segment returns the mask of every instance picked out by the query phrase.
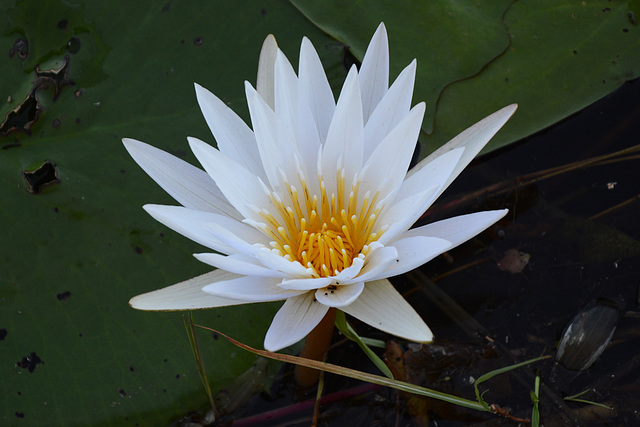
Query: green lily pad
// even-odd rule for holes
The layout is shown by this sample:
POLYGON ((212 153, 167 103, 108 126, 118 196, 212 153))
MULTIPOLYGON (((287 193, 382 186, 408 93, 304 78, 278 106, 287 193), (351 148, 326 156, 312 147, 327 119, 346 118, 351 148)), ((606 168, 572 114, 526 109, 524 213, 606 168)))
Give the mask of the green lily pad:
POLYGON ((426 100, 428 109, 422 131, 429 135, 422 139, 424 157, 462 130, 505 105, 518 102, 519 110, 499 134, 485 147, 485 152, 501 147, 539 131, 578 111, 613 91, 626 81, 638 76, 640 68, 640 30, 634 17, 640 14, 639 2, 523 0, 512 2, 490 2, 410 1, 397 5, 382 0, 368 2, 291 0, 308 18, 325 31, 350 46, 355 55, 361 59, 369 39, 379 22, 384 21, 389 33, 392 75, 396 73, 414 57, 419 59, 414 101, 426 100))
MULTIPOLYGON (((0 12, 0 50, 4 54, 0 67, 0 121, 13 109, 18 112, 0 137, 0 220, 3 244, 0 249, 0 375, 4 381, 0 401, 1 424, 52 425, 165 425, 193 410, 206 408, 207 400, 179 313, 147 313, 129 309, 127 302, 134 295, 176 283, 207 271, 207 267, 190 255, 203 249, 151 219, 140 207, 145 203, 175 204, 130 158, 119 141, 123 137, 139 138, 194 162, 185 141, 188 134, 214 142, 196 103, 193 81, 208 87, 247 117, 243 80, 255 81, 259 49, 266 34, 274 33, 287 53, 295 60, 303 34, 312 38, 338 81, 344 75, 343 50, 300 15, 292 5, 275 0, 263 2, 144 3, 119 1, 71 6, 65 1, 4 3, 0 12), (24 99, 31 99, 27 109, 19 110, 24 99)), ((196 322, 221 329, 259 348, 278 304, 256 304, 194 313, 196 322)), ((200 345, 214 389, 220 389, 251 366, 255 356, 238 350, 208 333, 199 330, 200 345)))
MULTIPOLYGON (((344 47, 322 29, 348 43, 355 54, 361 56, 380 19, 388 23, 391 46, 392 73, 396 73, 417 54, 420 59, 416 100, 430 99, 430 115, 424 130, 433 131, 428 147, 435 146, 496 108, 516 100, 524 120, 535 105, 553 120, 586 103, 563 95, 554 103, 544 99, 514 99, 501 75, 512 68, 511 81, 544 78, 533 71, 520 78, 514 75, 553 59, 520 54, 519 40, 532 42, 530 37, 509 40, 509 34, 517 34, 509 19, 530 30, 544 24, 526 21, 528 15, 506 1, 471 6, 435 3, 415 7, 443 19, 415 24, 422 15, 390 9, 382 12, 374 2, 348 9, 330 9, 334 3, 322 3, 331 28, 317 27, 287 1, 202 1, 186 4, 168 0, 163 4, 124 2, 53 2, 8 1, 0 5, 0 51, 5 55, 0 63, 0 220, 3 242, 0 251, 0 374, 4 385, 0 400, 0 419, 6 425, 163 425, 207 403, 180 314, 135 312, 126 305, 130 297, 201 274, 208 269, 190 256, 203 249, 152 220, 140 208, 145 203, 174 203, 129 157, 119 141, 123 136, 141 139, 195 163, 184 138, 188 135, 213 141, 195 101, 193 81, 211 89, 247 120, 243 80, 255 80, 258 53, 264 37, 272 32, 294 63, 302 36, 307 35, 316 45, 335 90, 339 88, 345 76, 344 47), (448 101, 449 94, 472 83, 462 98, 448 101), (426 33, 440 42, 419 38, 426 33)), ((629 32, 612 35, 604 29, 620 24, 627 4, 602 3, 613 10, 580 21, 600 25, 590 30, 599 50, 579 46, 577 57, 590 59, 576 68, 600 59, 604 44, 609 65, 615 53, 620 78, 605 76, 606 84, 594 86, 594 97, 635 74, 635 57, 626 57, 638 47, 637 28, 627 24, 629 32)), ((195 313, 195 321, 216 328, 258 348, 278 304, 257 304, 195 313)), ((220 389, 251 366, 253 357, 202 331, 198 336, 214 389, 220 389)), ((551 12, 561 13, 563 7, 540 1, 551 12)), ((541 128, 538 112, 528 130, 541 128)), ((558 74, 571 60, 550 69, 558 74)), ((569 94, 580 82, 569 79, 569 94)), ((531 17, 546 20, 545 9, 531 17)), ((590 3, 583 10, 593 12, 596 7, 590 3)), ((560 41, 564 35, 548 32, 560 41)))

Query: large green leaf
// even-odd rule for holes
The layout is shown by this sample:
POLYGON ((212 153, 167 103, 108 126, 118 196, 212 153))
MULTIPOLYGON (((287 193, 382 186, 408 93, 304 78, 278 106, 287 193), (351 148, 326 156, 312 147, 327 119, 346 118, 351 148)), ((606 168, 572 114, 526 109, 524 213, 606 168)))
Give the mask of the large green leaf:
MULTIPOLYGON (((288 3, 277 0, 253 1, 143 2, 32 1, 0 2, 0 100, 0 121, 9 116, 0 136, 0 314, 0 373, 4 386, 0 400, 0 419, 4 424, 53 425, 161 425, 207 403, 179 313, 139 313, 126 306, 130 296, 181 281, 207 270, 189 255, 201 248, 153 221, 140 208, 143 203, 174 203, 130 159, 119 141, 123 136, 144 140, 193 162, 185 141, 187 134, 212 141, 194 98, 193 81, 208 87, 247 119, 242 80, 254 80, 258 53, 265 34, 274 33, 284 51, 295 61, 301 36, 308 35, 318 49, 335 89, 344 79, 344 49, 288 3), (29 193, 22 172, 35 170, 49 159, 60 179, 36 194, 29 193), (33 68, 38 64, 41 77, 38 81, 33 68), (41 111, 35 114, 36 96, 41 111)), ((360 2, 348 7, 334 2, 321 2, 325 21, 321 28, 348 43, 359 57, 380 19, 389 27, 394 75, 415 56, 420 58, 416 99, 428 99, 432 107, 424 130, 434 131, 429 143, 433 147, 496 108, 517 100, 522 106, 512 129, 538 129, 592 101, 565 96, 546 99, 557 87, 547 88, 564 68, 567 94, 583 87, 576 75, 594 77, 595 87, 586 91, 596 99, 623 79, 633 77, 638 56, 627 57, 638 45, 637 28, 626 21, 626 3, 574 4, 582 11, 574 38, 545 29, 547 47, 529 50, 536 40, 531 32, 568 6, 537 7, 546 2, 518 3, 509 9, 509 3, 415 2, 400 8, 360 2), (522 80, 534 94, 537 86, 545 89, 537 99, 519 99, 504 88, 523 87, 522 80), (571 54, 564 65, 552 62, 566 38, 571 54), (620 71, 617 80, 608 73, 614 55, 620 71), (600 61, 602 75, 585 71, 593 61, 600 61), (556 55, 535 56, 550 48, 556 55), (504 81, 504 70, 510 71, 508 83, 504 81), (448 95, 462 89, 465 96, 448 95), (555 72, 540 76, 539 69, 555 72), (547 113, 530 116, 528 110, 547 113)), ((195 320, 222 330, 253 346, 259 346, 277 305, 262 304, 195 313, 195 320)), ((253 357, 202 333, 199 341, 215 388, 219 388, 250 366, 253 357)))
POLYGON ((444 0, 391 2, 387 0, 365 1, 332 0, 323 2, 308 0, 290 0, 310 19, 325 31, 350 46, 355 55, 361 58, 370 36, 382 19, 389 30, 392 70, 396 72, 416 56, 418 60, 418 70, 414 100, 426 100, 428 105, 423 129, 429 136, 423 139, 423 157, 470 125, 503 106, 513 103, 520 104, 519 111, 484 151, 495 149, 545 128, 578 111, 616 89, 625 81, 638 77, 640 66, 640 31, 633 16, 640 16, 640 6, 637 1, 570 1, 534 0, 470 2, 444 0))
MULTIPOLYGON (((276 0, 257 3, 251 1, 235 2, 90 2, 75 7, 64 1, 2 3, 0 17, 0 76, 1 118, 21 103, 35 86, 34 66, 44 70, 59 69, 68 57, 68 81, 54 101, 55 85, 51 80, 35 92, 43 109, 28 133, 16 131, 0 137, 0 226, 3 234, 0 252, 0 374, 3 386, 0 399, 0 424, 51 425, 164 425, 207 402, 179 313, 141 313, 127 307, 129 297, 201 274, 208 269, 190 256, 203 249, 152 220, 141 209, 142 203, 175 203, 130 159, 119 140, 123 137, 135 137, 188 158, 187 134, 213 141, 194 99, 194 80, 211 89, 246 116, 243 79, 254 81, 259 50, 266 34, 274 33, 285 51, 295 60, 302 35, 309 35, 320 48, 320 53, 338 81, 344 77, 343 51, 287 3, 276 0), (60 182, 43 188, 40 194, 30 194, 20 172, 38 167, 47 159, 56 166, 60 182), (28 43, 28 52, 15 42, 22 39, 28 43)), ((195 313, 196 321, 230 332, 245 341, 261 347, 264 334, 278 305, 260 304, 195 313)), ((250 366, 254 357, 201 333, 201 349, 215 388, 219 388, 250 366)), ((11 127, 21 127, 19 118, 11 127)))

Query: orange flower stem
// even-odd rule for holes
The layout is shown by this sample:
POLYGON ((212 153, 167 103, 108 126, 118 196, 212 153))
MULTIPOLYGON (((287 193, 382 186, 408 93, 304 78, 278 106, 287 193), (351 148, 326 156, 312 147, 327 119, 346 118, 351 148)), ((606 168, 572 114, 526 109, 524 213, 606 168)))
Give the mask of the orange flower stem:
MULTIPOLYGON (((330 308, 318 325, 307 335, 300 356, 304 358, 320 361, 322 361, 330 346, 333 334, 336 312, 336 308, 330 308)), ((309 388, 315 386, 319 381, 320 371, 312 368, 296 365, 294 372, 295 381, 297 386, 303 389, 309 388)))

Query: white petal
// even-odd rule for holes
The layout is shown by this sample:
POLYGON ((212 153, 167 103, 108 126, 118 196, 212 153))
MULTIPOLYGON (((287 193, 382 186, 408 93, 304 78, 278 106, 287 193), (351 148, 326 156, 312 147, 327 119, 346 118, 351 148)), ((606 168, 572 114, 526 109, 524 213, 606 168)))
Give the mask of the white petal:
POLYGON ((130 306, 139 310, 162 311, 185 310, 203 309, 241 304, 245 304, 246 301, 233 300, 212 295, 206 293, 201 289, 207 285, 217 281, 233 279, 239 277, 235 274, 220 270, 213 271, 193 278, 168 287, 136 296, 129 301, 130 306))
POLYGON ((340 308, 346 313, 380 330, 406 339, 418 342, 429 342, 433 340, 433 334, 423 320, 398 292, 387 279, 384 279, 366 283, 364 291, 351 305, 340 308))
POLYGON ((388 246, 386 247, 382 247, 374 251, 373 254, 369 255, 366 260, 365 265, 360 274, 353 280, 356 281, 366 282, 380 278, 380 275, 398 260, 398 252, 395 247, 388 246))
POLYGON ((449 151, 433 159, 414 174, 407 175, 398 192, 395 199, 399 200, 408 197, 428 185, 436 185, 438 188, 433 198, 434 201, 444 190, 450 181, 450 177, 453 172, 459 163, 460 159, 464 154, 464 148, 460 147, 449 151))
POLYGON ((270 107, 273 109, 275 104, 274 99, 274 65, 278 48, 276 40, 274 36, 270 34, 266 37, 261 50, 259 60, 256 86, 257 91, 270 107))
POLYGON ((450 242, 440 238, 420 236, 415 236, 395 241, 392 245, 396 248, 398 253, 397 261, 384 271, 373 279, 379 279, 391 277, 399 275, 416 268, 427 262, 453 247, 450 242))
POLYGON ((255 253, 254 256, 264 265, 270 268, 283 272, 286 276, 294 278, 309 278, 310 276, 306 268, 301 265, 298 261, 289 261, 279 254, 275 253, 268 249, 264 248, 255 253))
POLYGON ((333 276, 334 282, 338 285, 342 283, 350 283, 349 281, 358 275, 362 269, 364 265, 364 259, 356 257, 352 261, 352 265, 340 271, 338 275, 333 276))
MULTIPOLYGON (((366 123, 364 128, 365 136, 365 158, 366 160, 380 142, 409 112, 413 95, 414 84, 416 71, 416 60, 413 60, 399 75, 389 89, 375 109, 366 123)), ((414 147, 417 141, 413 141, 414 147)))
POLYGON ((181 204, 187 208, 227 215, 233 218, 239 219, 243 218, 236 209, 228 202, 211 177, 204 171, 168 153, 142 142, 136 140, 125 138, 123 144, 132 157, 152 179, 158 183, 165 191, 181 204))
POLYGON ((364 136, 360 90, 358 82, 358 74, 354 66, 348 74, 339 97, 333 118, 328 132, 327 139, 322 152, 322 163, 327 171, 323 178, 328 183, 327 188, 329 193, 334 192, 336 178, 334 174, 338 160, 342 158, 347 183, 351 183, 355 173, 361 170, 363 164, 364 136))
POLYGON ((451 173, 464 149, 459 148, 448 152, 433 160, 420 171, 404 181, 397 192, 392 207, 381 214, 380 223, 389 225, 389 229, 378 240, 381 244, 385 244, 396 237, 400 233, 408 229, 431 205, 447 182, 447 178, 451 173), (426 191, 422 190, 427 187, 426 191))
POLYGON ((480 233, 501 219, 508 213, 508 209, 503 210, 487 211, 474 213, 455 217, 439 221, 409 230, 406 232, 398 235, 397 239, 403 239, 418 236, 425 236, 436 237, 447 240, 451 243, 451 249, 466 241, 480 233))
POLYGON ((405 178, 415 147, 426 107, 425 103, 419 103, 409 113, 384 139, 377 147, 366 162, 360 177, 362 191, 380 192, 380 197, 383 198, 398 188, 405 178), (381 181, 381 171, 384 171, 384 179, 381 181))
POLYGON ((189 209, 180 206, 148 205, 142 206, 153 218, 175 231, 196 242, 217 251, 229 254, 237 252, 237 250, 221 240, 213 233, 207 224, 213 223, 217 223, 226 230, 231 230, 230 232, 242 239, 246 239, 254 243, 268 244, 268 239, 260 232, 236 220, 221 215, 189 209))
MULTIPOLYGON (((276 77, 276 107, 275 111, 279 127, 278 135, 291 135, 297 148, 294 152, 302 157, 305 169, 315 166, 317 152, 321 142, 315 120, 308 101, 301 93, 299 81, 290 63, 282 52, 278 51, 275 67, 276 77)), ((287 173, 293 172, 291 167, 288 171, 281 163, 280 167, 287 173)), ((291 148, 286 147, 287 153, 282 154, 291 154, 291 148)), ((285 166, 292 166, 290 160, 284 160, 289 164, 285 166)))
POLYGON ((285 110, 285 113, 294 112, 297 101, 298 83, 298 79, 292 66, 282 51, 279 48, 276 55, 275 68, 275 107, 273 110, 278 113, 281 110, 285 110))
POLYGON ((382 22, 378 27, 374 35, 371 40, 364 56, 360 70, 360 83, 362 96, 363 112, 363 120, 365 124, 368 121, 370 116, 388 89, 389 75, 389 53, 388 40, 385 26, 382 22))
POLYGON ((223 102, 211 92, 195 83, 196 96, 205 119, 217 142, 218 149, 228 157, 260 177, 265 177, 259 157, 254 134, 241 118, 223 102))
POLYGON ((259 180, 257 176, 213 147, 200 140, 191 137, 187 139, 192 150, 207 172, 214 180, 229 202, 246 218, 261 220, 249 206, 258 206, 265 208, 271 207, 271 202, 259 184, 259 180))
MULTIPOLYGON (((310 275, 304 267, 297 261, 289 261, 279 254, 272 252, 262 240, 255 244, 256 240, 248 240, 247 236, 251 237, 250 230, 258 231, 250 227, 246 226, 249 230, 240 229, 236 232, 232 229, 216 223, 210 223, 203 226, 206 229, 210 230, 214 236, 224 243, 231 247, 236 251, 250 256, 257 260, 260 264, 270 269, 282 272, 287 277, 301 278, 310 277, 310 275)), ((262 239, 267 238, 263 234, 262 239)))
POLYGON ((314 292, 305 292, 307 293, 287 299, 284 304, 275 316, 265 338, 264 345, 265 349, 273 352, 289 346, 303 339, 308 333, 312 331, 323 318, 330 308, 314 300, 314 292))
POLYGON ((284 290, 278 286, 281 279, 251 276, 233 278, 233 279, 225 281, 219 281, 203 287, 203 291, 209 294, 229 299, 250 302, 262 302, 283 300, 290 297, 300 295, 301 291, 289 290, 284 290))
POLYGON ((245 81, 245 92, 258 147, 262 163, 269 182, 274 189, 282 188, 281 181, 281 177, 278 173, 279 168, 286 172, 292 169, 296 166, 292 160, 294 155, 298 155, 298 158, 303 158, 298 153, 293 134, 291 129, 287 129, 283 124, 279 126, 276 115, 250 84, 245 81))
POLYGON ((517 108, 517 104, 512 104, 494 113, 475 124, 461 133, 444 145, 432 153, 407 173, 407 180, 434 159, 446 153, 459 147, 464 147, 464 152, 461 158, 442 189, 438 193, 438 197, 448 186, 473 159, 514 113, 517 108))
POLYGON ((395 202, 391 207, 386 209, 381 215, 379 222, 377 224, 389 226, 382 236, 376 242, 384 245, 396 237, 396 235, 408 229, 420 216, 427 208, 439 186, 433 185, 395 202))
POLYGON ((283 289, 298 290, 302 290, 306 291, 320 289, 318 288, 323 288, 331 284, 334 280, 330 277, 321 277, 319 278, 309 278, 299 279, 283 280, 279 286, 283 289))
POLYGON ((335 108, 335 100, 322 65, 317 53, 309 39, 304 37, 302 42, 299 63, 299 76, 301 97, 307 100, 316 123, 321 143, 325 141, 335 108))
POLYGON ((251 276, 274 277, 284 277, 284 273, 264 267, 251 257, 241 253, 226 256, 212 253, 193 254, 196 259, 217 268, 242 275, 251 276))
POLYGON ((315 297, 318 302, 330 307, 343 307, 353 303, 361 294, 364 288, 364 282, 357 282, 352 284, 339 285, 334 289, 325 288, 323 289, 318 289, 315 293, 315 297))
POLYGON ((224 224, 217 222, 211 221, 202 225, 202 229, 207 231, 224 244, 232 248, 234 253, 241 253, 253 257, 256 252, 268 245, 268 237, 252 227, 241 223, 243 227, 237 226, 234 228, 229 227, 224 224))

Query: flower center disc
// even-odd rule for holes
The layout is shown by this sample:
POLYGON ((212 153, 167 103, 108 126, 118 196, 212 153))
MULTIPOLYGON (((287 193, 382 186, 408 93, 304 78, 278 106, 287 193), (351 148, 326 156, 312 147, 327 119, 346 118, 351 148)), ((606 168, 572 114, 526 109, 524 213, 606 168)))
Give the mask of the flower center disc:
POLYGON ((373 231, 382 207, 377 205, 378 193, 370 197, 369 193, 364 195, 362 201, 358 203, 358 193, 359 183, 353 185, 351 191, 345 195, 344 170, 337 174, 337 189, 338 197, 334 194, 328 195, 323 182, 320 178, 320 197, 311 196, 304 180, 300 180, 304 196, 301 204, 298 198, 298 194, 295 187, 287 183, 285 187, 288 191, 287 198, 293 206, 287 206, 280 195, 274 192, 269 194, 272 203, 282 218, 282 222, 277 221, 273 216, 264 210, 259 213, 265 221, 259 228, 272 238, 271 247, 286 259, 293 262, 297 261, 308 270, 313 277, 326 277, 336 275, 353 264, 354 257, 366 257, 370 249, 369 245, 379 239, 386 227, 373 231))
POLYGON ((354 253, 353 243, 348 235, 348 228, 334 225, 339 223, 332 217, 332 224, 328 225, 324 222, 319 230, 313 231, 304 230, 299 233, 299 237, 297 259, 302 265, 313 269, 322 277, 330 276, 338 273, 352 264, 354 253), (343 232, 342 228, 346 229, 347 233, 343 232))

